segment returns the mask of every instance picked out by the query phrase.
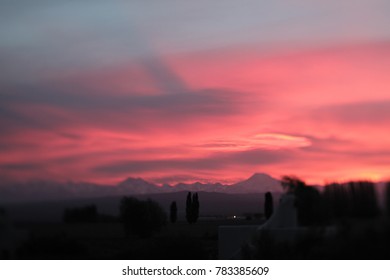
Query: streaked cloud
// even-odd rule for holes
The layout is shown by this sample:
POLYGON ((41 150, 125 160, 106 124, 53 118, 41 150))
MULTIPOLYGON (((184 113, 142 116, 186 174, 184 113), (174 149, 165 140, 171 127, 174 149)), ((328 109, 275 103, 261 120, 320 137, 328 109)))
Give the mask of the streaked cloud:
POLYGON ((274 1, 205 1, 187 2, 172 0, 163 3, 159 1, 70 1, 23 1, 2 1, 0 12, 0 154, 0 178, 9 180, 44 178, 63 180, 117 181, 129 176, 166 179, 179 178, 231 181, 246 177, 255 172, 266 172, 277 177, 284 174, 296 174, 313 182, 370 175, 380 178, 388 176, 390 107, 388 74, 390 70, 390 5, 384 1, 274 1))

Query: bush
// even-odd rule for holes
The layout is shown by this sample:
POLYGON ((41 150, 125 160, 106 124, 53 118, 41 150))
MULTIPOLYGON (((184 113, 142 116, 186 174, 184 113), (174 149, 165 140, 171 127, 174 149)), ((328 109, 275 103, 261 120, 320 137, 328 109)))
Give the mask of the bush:
POLYGON ((131 197, 123 197, 120 203, 120 213, 121 219, 123 223, 126 235, 130 236, 129 235, 133 234, 142 238, 149 237, 160 230, 163 225, 165 225, 167 219, 164 211, 158 203, 149 199, 145 201, 141 201, 135 198, 131 197))

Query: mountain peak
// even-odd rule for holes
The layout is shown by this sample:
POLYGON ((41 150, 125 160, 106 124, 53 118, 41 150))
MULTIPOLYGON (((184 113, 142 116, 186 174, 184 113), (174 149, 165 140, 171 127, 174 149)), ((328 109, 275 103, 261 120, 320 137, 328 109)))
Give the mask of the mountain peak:
POLYGON ((237 183, 232 185, 229 189, 231 192, 250 193, 264 192, 264 193, 269 191, 272 192, 276 192, 281 191, 281 187, 280 182, 269 175, 264 173, 256 173, 246 180, 237 183))
POLYGON ((130 184, 137 183, 149 183, 143 179, 139 177, 135 178, 133 177, 129 177, 127 178, 123 181, 118 184, 118 185, 127 184, 132 183, 130 184))
POLYGON ((118 188, 129 193, 138 194, 154 193, 158 193, 163 191, 163 188, 160 187, 141 178, 136 178, 130 177, 118 184, 117 187, 118 188))
POLYGON ((271 176, 265 173, 255 173, 247 180, 252 179, 257 179, 272 178, 271 176))

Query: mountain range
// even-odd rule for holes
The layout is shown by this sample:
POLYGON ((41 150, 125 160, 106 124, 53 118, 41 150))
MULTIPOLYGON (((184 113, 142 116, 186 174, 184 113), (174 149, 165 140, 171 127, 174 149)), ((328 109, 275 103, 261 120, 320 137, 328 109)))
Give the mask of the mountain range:
POLYGON ((180 183, 173 185, 163 184, 165 185, 157 185, 140 178, 128 178, 116 185, 105 185, 83 182, 79 183, 71 182, 64 183, 48 181, 36 181, 24 183, 3 183, 0 187, 0 203, 8 203, 34 201, 43 201, 63 199, 84 198, 129 195, 158 194, 188 191, 195 192, 208 192, 232 194, 262 193, 269 192, 277 193, 282 191, 280 181, 264 173, 255 173, 249 178, 243 181, 233 184, 209 183, 204 183, 196 182, 191 184, 185 183, 180 183))

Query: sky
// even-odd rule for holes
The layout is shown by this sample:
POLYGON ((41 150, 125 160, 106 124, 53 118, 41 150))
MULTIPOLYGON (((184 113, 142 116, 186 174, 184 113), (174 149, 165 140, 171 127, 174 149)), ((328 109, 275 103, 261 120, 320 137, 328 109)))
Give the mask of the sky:
POLYGON ((192 182, 196 181, 233 183, 257 172, 267 173, 277 178, 286 175, 297 175, 311 184, 353 179, 385 180, 389 178, 390 158, 390 2, 383 0, 361 0, 315 1, 311 0, 271 1, 256 0, 142 1, 116 1, 0 0, 0 181, 54 180, 61 181, 119 182, 127 177, 141 177, 156 183, 192 182))

